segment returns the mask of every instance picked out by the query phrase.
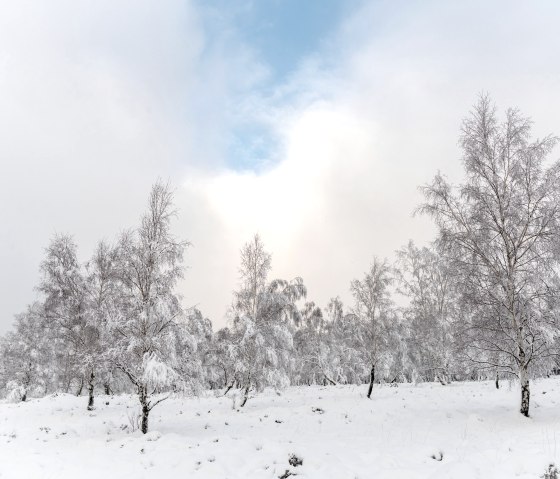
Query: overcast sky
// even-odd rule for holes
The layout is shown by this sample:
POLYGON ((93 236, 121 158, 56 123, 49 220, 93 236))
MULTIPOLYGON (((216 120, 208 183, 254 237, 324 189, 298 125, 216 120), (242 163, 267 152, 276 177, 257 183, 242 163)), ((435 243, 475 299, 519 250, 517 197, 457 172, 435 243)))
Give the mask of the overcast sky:
POLYGON ((440 170, 456 182, 461 179, 460 152, 457 145, 459 126, 480 92, 489 92, 500 109, 515 105, 535 120, 535 134, 560 133, 560 3, 555 1, 513 2, 307 0, 201 1, 95 0, 3 0, 0 9, 0 333, 9 328, 14 315, 37 296, 38 268, 46 246, 55 232, 73 234, 85 261, 100 238, 114 239, 122 229, 133 227, 144 210, 151 184, 160 177, 174 184, 179 213, 174 232, 193 243, 186 255, 187 273, 181 289, 186 305, 196 305, 220 327, 237 283, 239 248, 257 231, 273 255, 273 275, 288 279, 302 275, 310 298, 323 306, 336 294, 349 301, 348 282, 363 273, 374 255, 389 257, 410 238, 423 245, 436 233, 428 219, 411 216, 421 199, 417 188, 440 170))

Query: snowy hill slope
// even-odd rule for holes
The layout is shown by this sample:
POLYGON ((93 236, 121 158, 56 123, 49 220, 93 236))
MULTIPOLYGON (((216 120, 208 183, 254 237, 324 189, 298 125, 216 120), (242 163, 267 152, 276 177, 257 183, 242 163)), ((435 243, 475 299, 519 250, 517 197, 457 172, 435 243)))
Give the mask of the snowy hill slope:
POLYGON ((280 395, 271 390, 252 398, 241 411, 232 410, 232 399, 209 397, 191 399, 173 398, 161 404, 150 414, 150 433, 131 432, 131 417, 137 410, 137 398, 99 396, 93 413, 85 411, 86 399, 67 395, 53 396, 18 404, 0 404, 0 478, 179 478, 278 478, 288 471, 300 478, 539 478, 551 462, 560 462, 560 379, 554 378, 533 383, 532 418, 527 419, 518 414, 518 387, 511 388, 504 382, 498 391, 491 382, 472 383, 404 385, 398 387, 376 386, 372 401, 365 398, 366 387, 291 387, 280 395), (303 464, 295 467, 288 463, 291 453, 302 459, 303 464))

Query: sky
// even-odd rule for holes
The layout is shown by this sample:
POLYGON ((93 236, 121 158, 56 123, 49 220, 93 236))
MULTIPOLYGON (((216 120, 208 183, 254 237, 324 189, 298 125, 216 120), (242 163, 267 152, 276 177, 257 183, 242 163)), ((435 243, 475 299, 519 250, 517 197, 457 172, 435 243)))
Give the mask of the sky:
POLYGON ((418 188, 440 171, 457 183, 462 176, 458 137, 460 125, 481 92, 489 93, 500 111, 514 106, 534 120, 534 135, 560 134, 560 36, 557 32, 560 4, 554 1, 508 1, 224 0, 110 0, 5 0, 0 3, 0 269, 0 334, 10 327, 14 315, 38 297, 39 267, 46 246, 55 233, 71 233, 79 246, 80 259, 87 260, 99 239, 114 240, 122 230, 134 227, 145 208, 151 185, 160 178, 173 184, 178 212, 172 231, 193 244, 185 254, 186 275, 179 288, 186 306, 196 306, 219 327, 226 325, 226 313, 238 281, 239 249, 257 232, 272 255, 273 276, 290 279, 301 275, 308 289, 308 298, 323 306, 337 294, 350 307, 349 281, 362 275, 375 255, 393 260, 395 251, 410 239, 426 245, 437 233, 429 219, 412 215, 422 198, 418 188))

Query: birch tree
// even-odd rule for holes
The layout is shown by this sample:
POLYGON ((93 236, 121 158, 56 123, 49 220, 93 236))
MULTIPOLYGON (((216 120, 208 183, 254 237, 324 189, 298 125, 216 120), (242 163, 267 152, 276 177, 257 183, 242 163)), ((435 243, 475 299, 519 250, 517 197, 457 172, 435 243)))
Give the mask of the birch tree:
POLYGON ((458 297, 459 291, 449 263, 433 248, 417 248, 411 240, 406 246, 397 251, 398 265, 396 272, 399 292, 408 299, 408 303, 403 309, 403 315, 408 325, 408 351, 416 368, 424 379, 439 380, 443 385, 448 382, 455 357, 454 332, 458 316, 458 297))
POLYGON ((141 429, 144 434, 148 431, 149 414, 154 407, 169 397, 169 390, 181 384, 179 351, 181 336, 177 325, 184 320, 179 298, 175 291, 178 281, 183 275, 182 259, 187 242, 178 240, 172 234, 170 228, 175 212, 173 208, 173 196, 169 186, 156 182, 150 193, 148 208, 138 229, 124 234, 119 242, 119 274, 123 296, 119 314, 113 324, 115 339, 111 353, 113 362, 128 378, 136 390, 141 408, 141 429))
POLYGON ((84 378, 88 385, 88 402, 87 409, 91 410, 93 406, 93 393, 95 373, 95 362, 97 350, 99 346, 99 336, 98 331, 91 321, 91 313, 86 280, 83 269, 77 258, 77 247, 71 235, 55 235, 46 251, 47 255, 41 265, 42 279, 39 289, 45 296, 44 308, 45 314, 44 318, 48 325, 51 337, 58 342, 71 360, 75 373, 79 376, 80 384, 77 394, 81 393, 84 378))
POLYGON ((466 356, 481 369, 499 369, 519 378, 521 393, 520 413, 528 417, 530 400, 530 376, 539 363, 549 361, 555 353, 552 347, 558 335, 557 308, 550 307, 557 297, 554 247, 558 237, 560 168, 560 162, 546 163, 546 159, 557 140, 552 136, 531 140, 531 121, 512 108, 507 111, 501 123, 488 97, 482 96, 462 125, 460 143, 463 152, 464 182, 454 187, 439 173, 432 183, 422 188, 426 200, 419 210, 432 216, 439 228, 439 237, 465 289, 464 298, 467 304, 478 309, 463 332, 466 356))
POLYGON ((328 336, 330 340, 329 363, 335 381, 347 384, 358 384, 363 381, 363 377, 371 371, 371 365, 364 361, 362 335, 362 331, 363 325, 360 319, 353 313, 344 312, 344 307, 342 301, 337 297, 330 300, 326 308, 326 313, 328 336))
POLYGON ((49 385, 49 381, 54 374, 54 356, 52 352, 52 344, 49 340, 49 331, 45 329, 43 305, 36 301, 28 307, 26 311, 17 315, 15 319, 14 330, 7 333, 4 337, 0 338, 0 385, 7 390, 8 396, 12 401, 26 401, 30 393, 45 392, 49 385))
POLYGON ((297 322, 300 314, 295 302, 306 296, 306 290, 300 277, 290 281, 279 279, 268 282, 268 276, 271 265, 271 255, 265 251, 264 246, 259 236, 255 235, 253 239, 241 249, 241 264, 240 271, 241 287, 235 294, 234 304, 231 311, 234 340, 235 374, 242 384, 243 390, 242 406, 246 405, 251 387, 261 391, 266 385, 281 388, 289 385, 289 372, 291 368, 291 353, 293 346, 293 338, 290 326, 297 322))
POLYGON ((355 300, 354 314, 361 322, 359 344, 363 361, 369 365, 369 384, 367 397, 371 398, 376 371, 376 367, 387 357, 387 347, 391 325, 394 318, 389 288, 392 283, 391 269, 386 260, 382 261, 375 257, 372 263, 362 280, 353 280, 350 288, 355 300))
POLYGON ((88 296, 89 310, 88 317, 92 334, 94 334, 97 340, 91 344, 91 353, 92 373, 88 382, 89 401, 90 409, 94 405, 94 383, 95 375, 99 376, 104 389, 105 394, 109 394, 111 390, 112 366, 109 355, 110 345, 114 340, 111 327, 114 321, 118 316, 122 305, 121 284, 119 280, 119 253, 118 248, 112 246, 104 241, 99 241, 91 259, 86 264, 86 283, 88 296))

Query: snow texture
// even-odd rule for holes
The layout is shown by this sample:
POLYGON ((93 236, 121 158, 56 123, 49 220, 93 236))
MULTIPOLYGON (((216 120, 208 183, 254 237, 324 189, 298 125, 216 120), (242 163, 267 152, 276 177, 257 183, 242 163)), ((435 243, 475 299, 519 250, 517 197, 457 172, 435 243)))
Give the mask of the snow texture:
POLYGON ((138 399, 134 396, 99 396, 95 411, 85 412, 83 397, 60 394, 16 404, 0 402, 0 479, 37 478, 135 478, 277 478, 289 472, 299 478, 423 478, 440 479, 507 478, 534 479, 542 476, 551 463, 560 463, 557 437, 560 433, 560 378, 535 381, 533 389, 534 407, 531 419, 518 413, 519 387, 504 382, 498 391, 492 382, 455 383, 445 386, 435 383, 394 387, 375 385, 371 401, 365 398, 366 386, 290 387, 281 394, 269 389, 251 399, 243 409, 233 411, 231 397, 170 398, 152 412, 150 433, 143 435, 137 429, 138 399), (294 456, 303 463, 294 466, 294 456))

